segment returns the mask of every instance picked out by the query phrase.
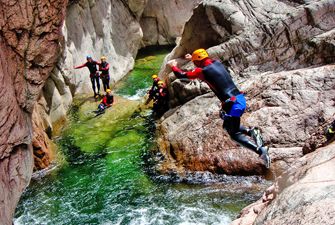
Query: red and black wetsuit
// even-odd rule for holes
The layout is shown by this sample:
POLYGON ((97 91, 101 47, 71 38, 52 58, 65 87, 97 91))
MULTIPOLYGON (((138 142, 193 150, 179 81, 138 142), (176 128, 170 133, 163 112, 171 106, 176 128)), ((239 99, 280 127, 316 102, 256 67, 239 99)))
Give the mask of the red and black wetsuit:
POLYGON ((99 110, 102 111, 107 108, 112 106, 112 105, 114 102, 114 96, 112 94, 108 95, 110 94, 106 94, 101 101, 101 102, 98 107, 99 110))
POLYGON ((99 71, 100 69, 101 73, 100 77, 103 83, 104 92, 105 91, 107 91, 105 90, 110 89, 109 84, 110 79, 109 70, 110 66, 109 63, 105 62, 101 62, 100 66, 99 67, 99 71))
POLYGON ((172 67, 172 70, 177 77, 180 78, 199 79, 206 82, 211 89, 213 91, 223 104, 223 110, 228 114, 225 114, 224 122, 223 126, 228 132, 232 139, 236 141, 242 145, 254 151, 260 155, 261 153, 258 149, 257 145, 250 141, 244 134, 251 135, 245 127, 240 126, 240 118, 244 112, 245 106, 245 99, 234 83, 230 75, 226 69, 223 64, 218 61, 207 58, 198 63, 201 63, 200 67, 198 67, 191 71, 183 71, 176 66, 172 67), (241 102, 236 103, 232 102, 227 103, 231 98, 236 99, 241 99, 241 102), (237 108, 236 112, 230 112, 237 108), (238 106, 241 106, 241 110, 239 110, 238 106))
POLYGON ((172 67, 174 74, 179 78, 199 79, 207 83, 211 89, 222 102, 224 102, 231 97, 241 94, 231 78, 230 74, 228 72, 225 68, 223 64, 218 61, 212 60, 208 58, 203 61, 201 67, 198 67, 191 71, 186 72, 181 70, 177 67, 172 67))
POLYGON ((89 69, 90 73, 90 78, 92 86, 93 91, 95 96, 100 91, 100 87, 99 76, 97 72, 97 65, 99 65, 101 64, 97 62, 92 60, 91 62, 89 61, 79 66, 75 67, 75 69, 84 68, 82 67, 87 67, 89 69), (96 85, 97 87, 98 92, 96 92, 96 85))

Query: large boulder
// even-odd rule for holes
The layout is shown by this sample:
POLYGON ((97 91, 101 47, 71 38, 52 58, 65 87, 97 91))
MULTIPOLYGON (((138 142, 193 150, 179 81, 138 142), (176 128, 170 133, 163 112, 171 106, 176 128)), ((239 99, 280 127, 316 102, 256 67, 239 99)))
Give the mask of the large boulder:
POLYGON ((219 116, 219 101, 210 94, 206 94, 192 100, 177 109, 171 116, 163 117, 158 127, 159 133, 158 142, 160 146, 160 150, 163 154, 166 160, 160 165, 160 170, 165 173, 169 172, 177 168, 178 171, 208 171, 216 173, 247 175, 264 173, 264 167, 258 155, 249 150, 240 147, 231 140, 229 136, 222 128, 222 121, 219 116))
POLYGON ((32 115, 35 104, 47 78, 52 70, 57 61, 60 51, 61 27, 65 16, 65 12, 67 1, 59 0, 47 1, 49 0, 39 0, 37 1, 1 1, 0 6, 0 83, 1 96, 0 101, 0 113, 1 117, 0 128, 0 212, 1 224, 8 225, 12 224, 12 219, 16 205, 23 190, 28 185, 33 168, 32 139, 32 115))
MULTIPOLYGON (((275 171, 283 171, 288 167, 288 163, 302 155, 302 148, 282 148, 287 147, 303 146, 305 141, 314 133, 314 127, 318 127, 321 122, 332 118, 335 113, 334 101, 335 91, 335 65, 314 68, 302 69, 271 74, 265 73, 241 85, 246 94, 248 105, 248 110, 242 118, 242 124, 262 128, 265 143, 270 146, 270 153, 273 159, 275 171)), ((255 153, 240 147, 234 143, 222 128, 222 122, 218 114, 220 102, 211 92, 195 98, 165 114, 162 118, 158 128, 160 136, 159 143, 167 161, 171 161, 180 167, 190 170, 221 172, 228 174, 260 174, 264 172, 262 163, 255 153)))
POLYGON ((270 74, 262 74, 249 81, 244 82, 242 86, 247 94, 249 110, 247 121, 249 123, 262 128, 264 141, 274 147, 280 147, 303 146, 306 140, 310 138, 315 128, 320 126, 323 121, 329 120, 335 116, 335 65, 327 65, 318 67, 301 69, 270 74))

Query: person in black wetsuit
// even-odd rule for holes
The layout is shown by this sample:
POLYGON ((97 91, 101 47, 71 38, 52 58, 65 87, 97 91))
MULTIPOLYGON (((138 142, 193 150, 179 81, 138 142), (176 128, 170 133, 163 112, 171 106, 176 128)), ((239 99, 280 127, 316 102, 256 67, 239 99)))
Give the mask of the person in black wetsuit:
POLYGON ((89 69, 90 73, 90 79, 92 84, 92 88, 94 92, 94 97, 97 98, 100 96, 99 91, 100 93, 100 89, 99 74, 97 69, 97 65, 100 65, 100 63, 92 59, 92 58, 89 54, 87 57, 86 55, 87 62, 84 63, 84 64, 74 67, 74 69, 78 69, 81 68, 86 67, 89 69), (97 88, 97 93, 96 90, 96 86, 97 88))
POLYGON ((104 56, 101 57, 101 62, 99 66, 99 71, 101 71, 100 78, 102 80, 104 91, 106 92, 107 89, 110 89, 109 82, 110 82, 110 78, 109 71, 110 65, 107 61, 106 63, 106 57, 104 56))
POLYGON ((158 81, 157 83, 158 89, 156 90, 153 98, 154 100, 153 108, 154 114, 155 117, 159 117, 165 113, 168 109, 168 100, 169 96, 168 94, 168 90, 164 82, 162 81, 158 81))
POLYGON ((192 55, 188 54, 185 55, 185 59, 192 60, 196 67, 193 71, 183 71, 177 67, 177 60, 170 60, 168 63, 177 78, 199 79, 207 83, 208 85, 220 100, 222 104, 222 108, 220 112, 220 116, 224 121, 223 126, 227 131, 231 138, 243 146, 259 154, 268 169, 270 166, 270 158, 268 153, 268 149, 264 145, 258 129, 248 129, 240 125, 240 119, 246 108, 246 100, 243 94, 238 89, 234 83, 230 75, 222 63, 218 61, 210 59, 205 49, 199 49, 194 51, 192 55), (246 135, 253 137, 256 143, 250 140, 246 135))
POLYGON ((153 83, 150 89, 147 93, 148 93, 148 98, 145 103, 146 106, 152 99, 156 100, 154 98, 157 91, 158 91, 159 87, 158 88, 158 83, 160 80, 160 78, 155 74, 153 75, 152 76, 153 83))

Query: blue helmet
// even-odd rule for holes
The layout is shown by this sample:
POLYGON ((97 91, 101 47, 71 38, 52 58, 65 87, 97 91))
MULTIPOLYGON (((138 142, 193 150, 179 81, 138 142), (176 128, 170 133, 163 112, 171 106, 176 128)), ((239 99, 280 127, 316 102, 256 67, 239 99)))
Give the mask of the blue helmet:
POLYGON ((91 55, 87 55, 86 58, 87 59, 92 59, 92 56, 91 55))

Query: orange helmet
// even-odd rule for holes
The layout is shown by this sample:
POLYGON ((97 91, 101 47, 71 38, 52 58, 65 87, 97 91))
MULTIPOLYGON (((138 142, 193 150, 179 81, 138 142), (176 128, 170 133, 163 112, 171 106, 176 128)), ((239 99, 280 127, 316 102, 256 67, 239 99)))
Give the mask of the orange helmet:
POLYGON ((208 57, 209 57, 208 54, 205 49, 199 49, 195 50, 192 54, 192 61, 200 61, 208 57))

